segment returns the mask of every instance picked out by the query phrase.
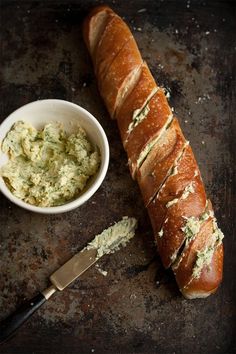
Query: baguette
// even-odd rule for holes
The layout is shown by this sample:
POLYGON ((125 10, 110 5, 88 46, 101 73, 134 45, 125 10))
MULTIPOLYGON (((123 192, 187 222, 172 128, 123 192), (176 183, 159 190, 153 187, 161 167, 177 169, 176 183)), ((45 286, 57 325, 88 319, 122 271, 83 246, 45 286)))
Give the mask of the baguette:
POLYGON ((143 61, 134 38, 125 22, 107 6, 100 6, 92 10, 84 21, 83 32, 85 42, 91 55, 100 93, 112 118, 117 120, 123 145, 128 157, 128 164, 132 177, 138 182, 151 222, 158 251, 165 267, 171 267, 173 271, 180 290, 185 297, 190 299, 206 297, 216 291, 222 279, 223 263, 223 235, 217 225, 211 203, 207 198, 199 169, 188 141, 184 137, 178 122, 167 102, 163 89, 157 85, 147 66, 143 61))

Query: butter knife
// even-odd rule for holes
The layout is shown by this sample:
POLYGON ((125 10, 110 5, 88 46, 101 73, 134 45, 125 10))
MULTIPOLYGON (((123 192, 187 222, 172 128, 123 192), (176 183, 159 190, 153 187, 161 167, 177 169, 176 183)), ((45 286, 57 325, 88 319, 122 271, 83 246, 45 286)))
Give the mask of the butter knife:
POLYGON ((122 217, 123 219, 96 236, 93 241, 88 244, 84 249, 75 255, 68 261, 51 275, 50 278, 51 285, 31 299, 25 302, 13 313, 5 319, 0 322, 0 343, 2 343, 10 337, 29 317, 53 295, 57 290, 62 291, 77 278, 81 275, 104 255, 117 251, 121 246, 125 246, 129 240, 133 237, 137 226, 137 222, 135 218, 122 217))

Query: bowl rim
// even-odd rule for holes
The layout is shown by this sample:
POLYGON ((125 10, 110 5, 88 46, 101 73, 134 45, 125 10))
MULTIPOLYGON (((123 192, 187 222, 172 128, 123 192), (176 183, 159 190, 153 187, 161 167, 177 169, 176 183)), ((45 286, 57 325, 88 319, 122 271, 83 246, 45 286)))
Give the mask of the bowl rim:
POLYGON ((108 169, 110 153, 109 148, 108 140, 103 128, 96 118, 88 111, 84 108, 72 102, 64 100, 58 99, 44 99, 40 100, 37 100, 26 104, 20 107, 11 113, 4 119, 0 125, 0 132, 4 128, 16 113, 18 113, 31 105, 39 104, 45 102, 50 103, 61 103, 66 106, 75 108, 79 113, 81 113, 94 124, 102 139, 102 143, 104 152, 101 160, 101 164, 94 181, 88 188, 87 190, 75 199, 65 204, 58 206, 49 207, 45 207, 35 206, 25 202, 18 198, 13 195, 6 185, 2 177, 0 175, 0 190, 10 201, 19 206, 25 209, 35 212, 43 214, 55 214, 62 213, 73 210, 88 201, 101 185, 106 175, 108 169))

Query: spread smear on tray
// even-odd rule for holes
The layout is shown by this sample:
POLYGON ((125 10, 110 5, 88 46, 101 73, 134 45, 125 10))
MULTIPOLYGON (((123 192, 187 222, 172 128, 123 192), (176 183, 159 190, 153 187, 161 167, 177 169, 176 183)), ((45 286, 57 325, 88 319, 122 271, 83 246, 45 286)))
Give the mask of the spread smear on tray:
POLYGON ((135 233, 135 229, 137 228, 137 220, 134 218, 125 216, 121 220, 102 232, 102 233, 96 236, 93 241, 88 244, 87 249, 97 249, 97 258, 99 258, 106 254, 113 253, 118 250, 122 247, 126 246, 130 239, 134 237, 135 233))

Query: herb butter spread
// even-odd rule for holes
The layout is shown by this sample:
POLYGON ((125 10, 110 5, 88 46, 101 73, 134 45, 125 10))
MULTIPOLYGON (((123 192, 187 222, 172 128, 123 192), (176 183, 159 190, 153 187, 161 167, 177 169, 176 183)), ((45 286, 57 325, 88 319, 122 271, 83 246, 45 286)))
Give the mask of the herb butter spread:
POLYGON ((1 168, 1 174, 10 190, 15 196, 28 203, 43 207, 47 207, 60 205, 76 197, 84 188, 89 178, 97 172, 100 164, 100 155, 98 149, 93 146, 88 139, 84 130, 80 126, 75 133, 71 135, 67 135, 62 126, 58 123, 47 124, 42 130, 37 130, 29 124, 23 121, 16 122, 3 141, 2 146, 2 151, 9 155, 9 162, 1 168))
POLYGON ((213 246, 210 246, 200 251, 197 251, 197 258, 193 269, 193 273, 192 273, 194 278, 199 278, 202 270, 204 266, 209 266, 210 264, 215 250, 213 246))
MULTIPOLYGON (((136 126, 144 119, 145 119, 148 114, 150 110, 149 105, 148 105, 152 98, 159 89, 158 87, 155 87, 150 93, 147 97, 143 104, 140 108, 136 109, 133 111, 132 120, 128 127, 127 131, 128 135, 129 135, 136 126)), ((126 141, 127 143, 128 138, 127 136, 126 141)))
POLYGON ((135 234, 135 230, 137 227, 137 219, 128 217, 123 217, 123 219, 116 223, 112 226, 105 230, 100 234, 95 237, 93 241, 88 244, 87 249, 97 249, 97 259, 101 257, 106 254, 114 253, 116 251, 120 249, 120 247, 124 247, 135 234))
POLYGON ((162 237, 164 233, 163 228, 158 232, 158 236, 161 238, 162 237))
POLYGON ((189 195, 190 193, 194 193, 194 189, 193 182, 192 182, 187 186, 186 186, 181 197, 182 199, 186 199, 189 195))
POLYGON ((185 225, 182 229, 185 233, 186 239, 186 244, 194 238, 196 234, 200 231, 200 228, 203 222, 207 220, 209 217, 213 217, 213 240, 214 240, 213 244, 208 246, 201 250, 198 250, 197 253, 195 264, 193 268, 193 278, 199 278, 203 267, 210 265, 213 255, 216 249, 222 242, 224 236, 222 232, 218 226, 212 210, 204 212, 199 218, 191 217, 186 219, 187 221, 185 225))
POLYGON ((178 201, 178 200, 182 199, 186 199, 188 197, 190 193, 194 193, 194 191, 193 182, 190 183, 190 184, 186 186, 180 198, 176 198, 170 201, 166 204, 166 208, 168 208, 177 203, 178 201))
POLYGON ((138 158, 137 163, 138 167, 140 167, 144 161, 147 156, 154 146, 156 144, 163 134, 168 128, 173 120, 173 116, 171 113, 167 118, 167 119, 163 127, 160 129, 159 134, 158 136, 154 138, 151 142, 147 144, 141 152, 138 158))
POLYGON ((206 210, 208 211, 204 211, 204 213, 198 217, 190 216, 192 217, 183 217, 186 221, 185 225, 181 229, 185 234, 186 237, 189 241, 192 240, 199 231, 204 221, 205 221, 210 217, 214 217, 214 214, 212 210, 206 210))
POLYGON ((176 198, 170 201, 166 204, 166 208, 168 208, 177 203, 179 199, 180 198, 176 198))
POLYGON ((185 218, 186 220, 186 224, 181 228, 185 235, 186 240, 193 240, 191 239, 195 237, 195 235, 199 233, 202 223, 199 219, 193 216, 191 217, 185 218))
POLYGON ((129 135, 135 127, 140 123, 142 122, 142 120, 146 118, 150 110, 149 105, 148 107, 148 103, 142 110, 138 109, 136 109, 133 113, 132 122, 129 124, 127 132, 129 135))
POLYGON ((213 230, 214 230, 213 234, 214 244, 208 246, 202 250, 198 250, 197 252, 197 256, 195 264, 193 270, 193 278, 199 278, 201 274, 203 267, 208 266, 211 264, 212 258, 217 247, 221 244, 224 237, 224 235, 220 229, 219 228, 216 221, 215 217, 214 216, 213 223, 213 230))

